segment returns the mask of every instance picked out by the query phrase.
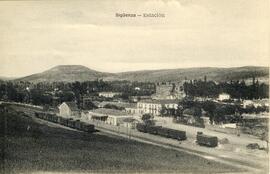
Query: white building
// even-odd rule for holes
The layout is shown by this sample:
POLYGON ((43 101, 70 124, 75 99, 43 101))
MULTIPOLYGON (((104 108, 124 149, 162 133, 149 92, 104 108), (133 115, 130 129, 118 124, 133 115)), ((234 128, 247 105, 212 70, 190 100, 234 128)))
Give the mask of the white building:
POLYGON ((243 103, 243 107, 245 108, 249 106, 254 106, 255 108, 264 106, 269 107, 269 99, 262 99, 260 100, 244 100, 243 103))
POLYGON ((229 100, 231 98, 229 94, 225 93, 220 93, 222 94, 219 94, 218 100, 220 101, 229 100))
POLYGON ((59 109, 59 115, 63 117, 78 117, 80 116, 80 112, 78 108, 76 103, 74 102, 64 102, 58 107, 59 109))
POLYGON ((84 111, 82 114, 82 118, 90 120, 95 120, 104 121, 104 123, 116 126, 119 125, 124 124, 124 120, 128 118, 132 119, 133 117, 133 116, 123 111, 119 110, 103 108, 101 108, 97 109, 88 111, 84 111))
POLYGON ((154 115, 161 115, 161 112, 162 108, 171 109, 177 109, 179 101, 177 100, 142 100, 137 103, 137 108, 139 113, 142 114, 148 113, 154 115))
POLYGON ((100 96, 108 98, 113 98, 115 96, 120 95, 123 93, 115 92, 100 92, 99 95, 100 96))

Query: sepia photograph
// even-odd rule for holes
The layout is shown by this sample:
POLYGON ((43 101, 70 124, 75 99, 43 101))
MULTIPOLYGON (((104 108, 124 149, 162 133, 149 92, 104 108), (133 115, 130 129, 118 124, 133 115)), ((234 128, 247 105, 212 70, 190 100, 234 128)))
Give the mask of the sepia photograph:
POLYGON ((270 52, 269 0, 40 0, 7 0, 0 2, 0 174, 109 174, 113 173, 134 174, 171 174, 269 174, 269 72, 270 52))

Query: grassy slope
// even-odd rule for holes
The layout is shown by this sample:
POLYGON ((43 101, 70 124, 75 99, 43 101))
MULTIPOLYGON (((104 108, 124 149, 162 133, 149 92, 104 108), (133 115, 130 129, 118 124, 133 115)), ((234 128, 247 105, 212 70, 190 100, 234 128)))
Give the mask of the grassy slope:
MULTIPOLYGON (((7 128, 5 132, 7 137, 5 140, 5 149, 4 153, 5 163, 5 173, 14 172, 24 172, 26 173, 38 171, 44 171, 65 172, 70 171, 74 172, 93 171, 101 171, 105 172, 111 170, 124 172, 127 171, 151 171, 160 170, 168 172, 176 171, 181 172, 206 173, 227 172, 236 172, 237 170, 227 166, 201 158, 187 154, 146 144, 133 141, 128 141, 124 139, 112 136, 99 134, 90 134, 72 131, 60 128, 52 127, 34 122, 31 118, 20 116, 15 113, 4 114, 0 113, 2 126, 4 116, 6 116, 7 128), (30 125, 31 129, 27 131, 27 125, 30 125)), ((3 135, 1 139, 3 142, 3 135)))

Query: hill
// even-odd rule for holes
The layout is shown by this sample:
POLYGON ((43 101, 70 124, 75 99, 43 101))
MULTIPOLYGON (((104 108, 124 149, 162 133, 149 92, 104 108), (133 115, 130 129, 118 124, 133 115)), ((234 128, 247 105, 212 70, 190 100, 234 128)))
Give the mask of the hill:
POLYGON ((260 80, 264 82, 268 83, 269 77, 269 67, 261 67, 251 66, 228 68, 205 67, 199 68, 191 68, 173 69, 151 70, 136 71, 117 73, 111 73, 99 72, 80 65, 61 65, 40 73, 17 79, 17 81, 24 81, 37 82, 46 81, 50 82, 59 81, 69 82, 78 81, 87 81, 96 80, 97 78, 101 78, 108 81, 117 80, 142 81, 141 82, 149 81, 147 82, 172 81, 180 81, 186 79, 203 79, 206 75, 208 80, 223 81, 249 79, 254 76, 260 80))
POLYGON ((17 79, 14 77, 10 77, 0 76, 0 81, 7 81, 17 79))
POLYGON ((81 65, 61 65, 50 69, 41 73, 35 74, 21 78, 15 80, 18 81, 22 81, 37 82, 41 82, 45 81, 50 82, 58 82, 62 81, 65 82, 84 81, 88 81, 95 80, 98 78, 103 78, 107 76, 112 76, 112 74, 108 73, 100 72, 93 70, 81 65))
POLYGON ((121 80, 142 81, 158 82, 161 81, 180 81, 186 79, 184 78, 191 79, 203 79, 206 75, 208 80, 222 81, 235 80, 248 79, 254 76, 264 81, 268 81, 269 77, 269 67, 265 67, 245 66, 247 67, 224 68, 207 67, 199 68, 194 68, 174 69, 156 70, 140 71, 128 72, 118 73, 116 77, 121 80))

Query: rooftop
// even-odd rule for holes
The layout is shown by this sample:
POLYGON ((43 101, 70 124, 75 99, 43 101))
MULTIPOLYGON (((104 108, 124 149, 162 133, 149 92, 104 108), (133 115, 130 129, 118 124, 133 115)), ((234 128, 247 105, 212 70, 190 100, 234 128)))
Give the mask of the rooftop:
POLYGON ((62 105, 63 103, 67 104, 70 109, 70 110, 74 111, 78 111, 79 110, 76 103, 74 102, 63 102, 62 105))
POLYGON ((162 104, 178 104, 179 102, 179 100, 172 100, 168 99, 160 100, 155 100, 151 99, 153 100, 142 100, 138 102, 143 103, 147 103, 162 104))
POLYGON ((114 105, 120 107, 127 108, 131 108, 136 107, 136 103, 130 103, 124 102, 120 102, 106 101, 102 101, 104 102, 99 103, 99 107, 104 107, 104 106, 109 104, 110 105, 114 105))
POLYGON ((100 108, 98 109, 97 109, 89 111, 90 112, 99 114, 108 115, 121 116, 125 116, 129 115, 125 112, 118 110, 114 109, 100 108))

